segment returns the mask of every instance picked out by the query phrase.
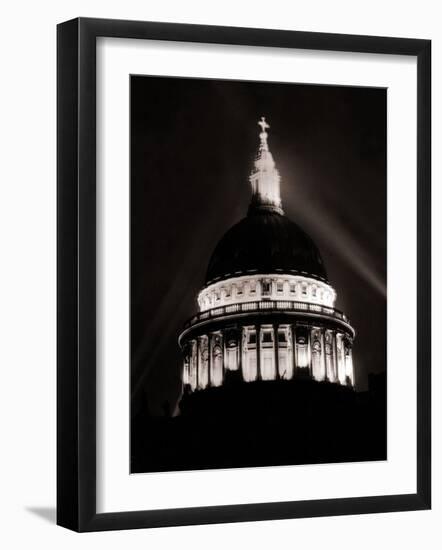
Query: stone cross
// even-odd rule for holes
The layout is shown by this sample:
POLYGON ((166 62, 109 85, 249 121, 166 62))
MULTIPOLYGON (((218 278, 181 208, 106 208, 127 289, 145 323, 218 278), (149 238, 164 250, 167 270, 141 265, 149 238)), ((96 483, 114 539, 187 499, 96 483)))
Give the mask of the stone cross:
POLYGON ((261 117, 261 119, 258 123, 259 126, 260 124, 263 133, 266 129, 270 128, 270 127, 265 120, 265 117, 261 117))

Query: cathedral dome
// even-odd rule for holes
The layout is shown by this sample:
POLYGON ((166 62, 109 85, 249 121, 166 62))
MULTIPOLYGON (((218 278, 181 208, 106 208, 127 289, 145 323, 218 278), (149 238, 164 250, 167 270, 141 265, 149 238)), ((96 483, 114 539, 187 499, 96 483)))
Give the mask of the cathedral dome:
POLYGON ((206 284, 222 279, 242 274, 252 273, 261 274, 282 273, 292 273, 319 279, 327 282, 327 274, 318 249, 310 237, 297 225, 285 216, 269 208, 255 208, 251 207, 248 215, 230 229, 221 239, 215 249, 209 262, 206 277, 206 284))
POLYGON ((183 386, 188 393, 221 386, 228 380, 240 382, 297 380, 301 377, 353 386, 354 382, 352 344, 355 332, 345 315, 334 308, 337 293, 328 282, 325 267, 318 249, 310 237, 284 214, 280 193, 280 177, 268 145, 267 124, 263 116, 258 123, 261 128, 259 149, 249 178, 252 194, 247 216, 226 232, 215 248, 209 262, 204 286, 197 296, 199 312, 186 322, 178 340, 183 353, 183 386))

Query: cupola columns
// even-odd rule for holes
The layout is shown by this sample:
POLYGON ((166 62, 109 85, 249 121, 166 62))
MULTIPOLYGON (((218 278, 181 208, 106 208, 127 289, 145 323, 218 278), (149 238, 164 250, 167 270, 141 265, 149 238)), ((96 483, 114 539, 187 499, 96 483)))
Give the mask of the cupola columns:
POLYGON ((271 210, 283 214, 280 195, 280 177, 271 153, 268 146, 268 135, 267 131, 270 127, 263 116, 257 123, 261 127, 260 138, 260 143, 258 153, 254 163, 254 167, 249 179, 252 187, 252 197, 249 211, 260 209, 271 210))

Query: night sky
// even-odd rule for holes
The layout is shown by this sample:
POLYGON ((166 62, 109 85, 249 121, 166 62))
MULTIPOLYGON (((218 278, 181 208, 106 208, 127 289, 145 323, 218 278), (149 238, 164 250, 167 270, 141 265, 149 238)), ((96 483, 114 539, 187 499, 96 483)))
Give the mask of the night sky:
POLYGON ((183 323, 197 311, 196 297, 203 284, 209 259, 214 247, 228 229, 246 215, 251 193, 248 178, 259 141, 257 120, 264 115, 269 125, 269 146, 281 176, 281 194, 285 214, 303 228, 315 241, 324 260, 330 282, 337 292, 336 306, 348 315, 357 332, 353 350, 357 390, 367 389, 367 373, 386 371, 386 93, 385 89, 131 76, 131 365, 133 414, 146 405, 151 414, 161 414, 178 396, 181 362, 177 339, 183 323))

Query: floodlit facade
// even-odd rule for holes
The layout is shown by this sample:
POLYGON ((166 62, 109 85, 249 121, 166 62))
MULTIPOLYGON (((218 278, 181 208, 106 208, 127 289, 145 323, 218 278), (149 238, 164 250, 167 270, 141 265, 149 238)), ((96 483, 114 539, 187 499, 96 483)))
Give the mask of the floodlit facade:
POLYGON ((178 340, 183 354, 183 370, 182 377, 185 393, 225 384, 227 380, 249 382, 260 380, 291 380, 299 377, 351 386, 355 385, 352 351, 355 332, 346 316, 335 308, 336 292, 329 282, 319 251, 308 235, 284 215, 280 195, 280 177, 268 145, 268 125, 263 117, 258 123, 261 127, 259 148, 250 177, 252 196, 247 216, 229 230, 217 245, 209 262, 205 284, 197 297, 199 312, 186 323, 178 340))

